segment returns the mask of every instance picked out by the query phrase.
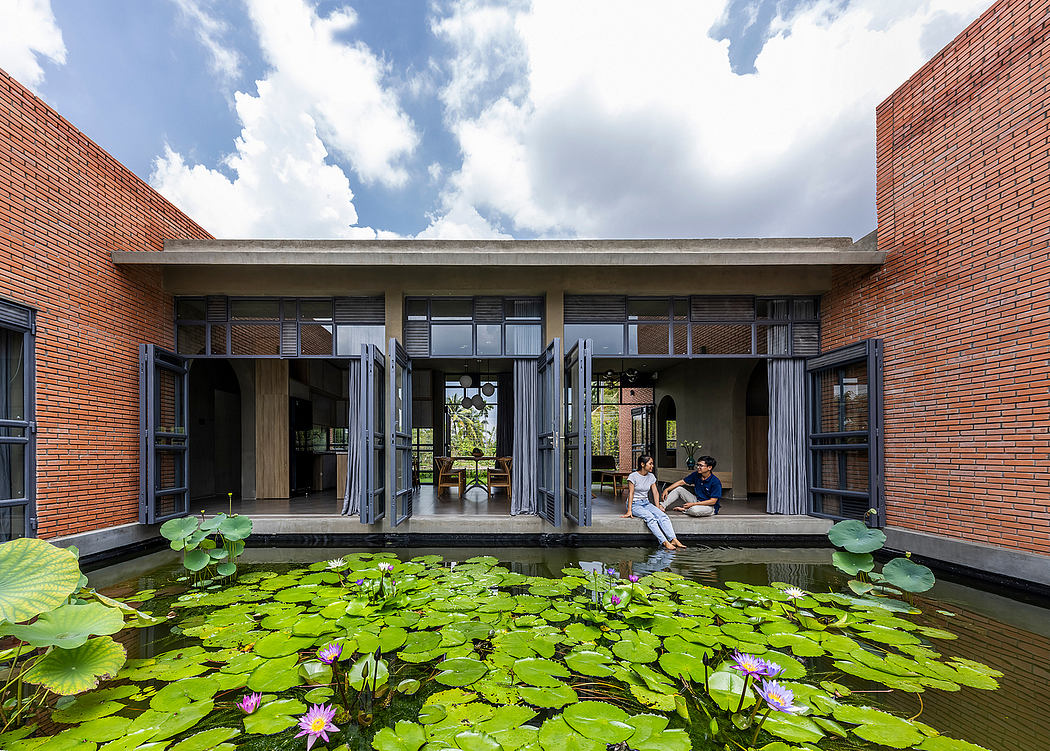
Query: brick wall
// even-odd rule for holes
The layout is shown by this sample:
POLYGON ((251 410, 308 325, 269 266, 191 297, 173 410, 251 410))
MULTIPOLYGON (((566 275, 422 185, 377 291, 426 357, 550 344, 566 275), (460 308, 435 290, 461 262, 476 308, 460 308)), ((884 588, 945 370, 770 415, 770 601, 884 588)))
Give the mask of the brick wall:
POLYGON ((841 271, 823 302, 823 350, 872 336, 885 338, 885 387, 887 523, 891 525, 1050 555, 1050 237, 1050 1, 1004 0, 999 1, 877 108, 877 203, 878 247, 889 255, 883 267, 873 273, 841 271))
POLYGON ((160 251, 163 238, 209 238, 208 234, 12 78, 0 70, 0 295, 37 309, 36 367, 38 439, 37 444, 37 505, 40 537, 53 537, 136 521, 138 504, 138 345, 145 341, 172 348, 171 299, 161 290, 159 271, 117 268, 110 260, 110 250, 160 251))

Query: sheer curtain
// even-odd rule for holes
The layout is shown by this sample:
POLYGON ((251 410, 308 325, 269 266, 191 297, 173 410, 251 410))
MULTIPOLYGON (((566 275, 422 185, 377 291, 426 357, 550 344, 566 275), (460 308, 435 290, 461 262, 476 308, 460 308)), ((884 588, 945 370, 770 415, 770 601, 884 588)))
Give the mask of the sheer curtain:
POLYGON ((537 514, 537 490, 536 483, 538 459, 537 432, 538 361, 534 359, 515 359, 514 364, 514 415, 512 476, 511 515, 537 514))
POLYGON ((808 514, 808 494, 805 457, 806 444, 805 385, 805 363, 801 360, 769 360, 769 401, 770 417, 768 438, 769 452, 769 480, 766 512, 781 514, 808 514))
POLYGON ((361 456, 361 439, 362 427, 360 409, 362 360, 350 360, 348 371, 348 415, 347 426, 348 430, 347 451, 347 477, 343 498, 342 515, 356 515, 360 513, 360 499, 362 491, 361 456))

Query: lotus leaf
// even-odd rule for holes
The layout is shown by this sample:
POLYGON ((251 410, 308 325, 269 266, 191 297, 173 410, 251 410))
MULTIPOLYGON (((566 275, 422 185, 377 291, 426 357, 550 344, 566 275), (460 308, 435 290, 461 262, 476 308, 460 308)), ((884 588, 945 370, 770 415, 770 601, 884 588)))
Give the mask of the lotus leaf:
POLYGON ((555 687, 536 688, 529 686, 523 686, 518 689, 521 699, 534 706, 545 708, 560 708, 578 701, 578 696, 574 690, 563 684, 555 687))
POLYGON ((175 711, 196 701, 211 699, 220 689, 219 683, 215 678, 208 676, 200 676, 169 683, 157 691, 150 701, 150 706, 154 709, 160 711, 175 711))
POLYGON ((245 732, 272 735, 296 724, 296 716, 306 711, 306 706, 301 702, 295 699, 282 699, 263 703, 256 711, 244 718, 245 732))
POLYGON ((83 645, 91 635, 107 635, 115 633, 124 627, 124 620, 120 611, 95 602, 83 604, 65 604, 49 612, 43 613, 33 623, 26 625, 8 625, 0 626, 0 636, 11 636, 35 647, 47 647, 54 646, 64 649, 70 649, 83 645))
POLYGON ((548 659, 540 658, 524 658, 513 662, 513 670, 518 679, 533 686, 540 687, 555 687, 561 684, 559 677, 565 678, 570 675, 569 670, 563 665, 548 659))
POLYGON ((586 737, 577 732, 565 721, 563 717, 559 716, 548 720, 539 728, 538 739, 541 748, 545 751, 606 751, 607 744, 586 737))
POLYGON ((225 539, 238 541, 244 540, 251 535, 253 527, 252 521, 249 517, 236 515, 224 518, 218 527, 218 531, 225 539))
POLYGON ((252 671, 247 683, 249 690, 256 692, 278 692, 300 684, 300 679, 294 667, 298 661, 298 654, 292 654, 281 657, 267 660, 252 671))
MULTIPOLYGON (((194 517, 183 517, 169 520, 162 524, 159 530, 162 537, 171 541, 180 541, 197 531, 198 527, 198 520, 194 517)), ((174 550, 182 549, 173 546, 174 550)))
POLYGON ((907 592, 918 593, 928 591, 935 583, 935 576, 930 569, 907 558, 898 557, 891 560, 884 565, 881 573, 888 583, 907 592))
POLYGON ((209 751, 225 741, 242 734, 240 730, 226 727, 217 727, 196 734, 174 745, 169 751, 209 751))
POLYGON ((834 551, 832 558, 833 565, 838 569, 850 576, 855 576, 860 572, 870 572, 874 567, 874 560, 870 553, 855 553, 843 551, 834 551))
POLYGON ((187 549, 183 561, 185 568, 192 572, 196 572, 202 570, 211 562, 211 558, 205 550, 199 550, 187 549))
POLYGON ((25 680, 30 683, 42 685, 52 692, 62 695, 78 694, 96 686, 100 679, 116 676, 126 658, 125 648, 107 635, 90 639, 80 646, 69 650, 62 649, 49 651, 25 673, 25 680))
POLYGON ((230 576, 236 572, 237 568, 236 564, 232 562, 225 562, 220 564, 216 568, 216 573, 221 576, 230 576))
POLYGON ((870 528, 862 522, 857 520, 846 520, 839 522, 832 526, 828 533, 829 540, 837 547, 841 547, 850 552, 859 554, 870 553, 881 548, 885 543, 886 539, 885 535, 881 530, 870 528))
POLYGON ((373 740, 373 748, 377 751, 417 751, 426 741, 423 727, 415 723, 402 720, 397 722, 394 728, 382 728, 376 734, 373 740))
POLYGON ((81 577, 77 556, 69 551, 37 538, 20 538, 0 544, 0 622, 18 623, 54 609, 63 603, 77 588, 81 577))

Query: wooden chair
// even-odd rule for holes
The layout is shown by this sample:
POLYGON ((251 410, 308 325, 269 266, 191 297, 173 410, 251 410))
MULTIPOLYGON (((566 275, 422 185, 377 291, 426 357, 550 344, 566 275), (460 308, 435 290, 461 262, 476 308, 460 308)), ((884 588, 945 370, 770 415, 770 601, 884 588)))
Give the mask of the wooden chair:
POLYGON ((421 481, 420 462, 418 456, 413 456, 411 469, 412 479, 412 485, 414 489, 421 487, 421 481))
POLYGON ((453 469, 453 460, 449 457, 435 457, 435 483, 439 497, 446 490, 454 487, 458 489, 461 497, 465 496, 466 486, 466 472, 465 468, 453 469))
POLYGON ((500 457, 496 459, 496 467, 488 470, 487 486, 487 490, 490 496, 495 488, 505 488, 509 496, 511 492, 511 467, 512 457, 500 457))

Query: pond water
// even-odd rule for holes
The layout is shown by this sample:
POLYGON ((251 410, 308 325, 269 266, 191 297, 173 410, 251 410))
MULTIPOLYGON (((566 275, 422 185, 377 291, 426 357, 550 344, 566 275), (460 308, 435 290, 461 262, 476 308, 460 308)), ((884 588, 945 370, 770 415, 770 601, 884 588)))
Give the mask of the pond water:
MULTIPOLYGON (((905 717, 915 717, 949 734, 996 751, 1050 751, 1050 725, 1044 702, 1050 682, 1050 610, 1045 602, 1024 601, 941 578, 932 590, 916 598, 922 624, 956 633, 959 639, 935 645, 943 653, 982 662, 1003 672, 999 690, 987 691, 964 687, 958 692, 929 690, 920 695, 896 691, 869 695, 865 700, 905 717)), ((590 571, 613 566, 621 576, 669 571, 701 583, 716 586, 731 582, 762 585, 781 581, 812 592, 843 591, 847 578, 829 564, 831 552, 827 549, 783 548, 695 548, 673 553, 642 548, 513 548, 483 549, 457 548, 393 550, 403 560, 433 553, 449 561, 462 561, 478 555, 493 555, 512 571, 530 576, 559 577, 565 567, 581 567, 590 571)), ((164 551, 88 573, 91 585, 118 599, 146 589, 174 592, 184 572, 175 553, 164 551)), ((257 548, 244 551, 242 571, 262 570, 279 571, 355 552, 377 552, 373 549, 331 548, 257 548)), ((127 631, 128 657, 149 657, 183 643, 164 626, 127 631)), ((147 601, 142 607, 159 615, 165 615, 147 601)))

